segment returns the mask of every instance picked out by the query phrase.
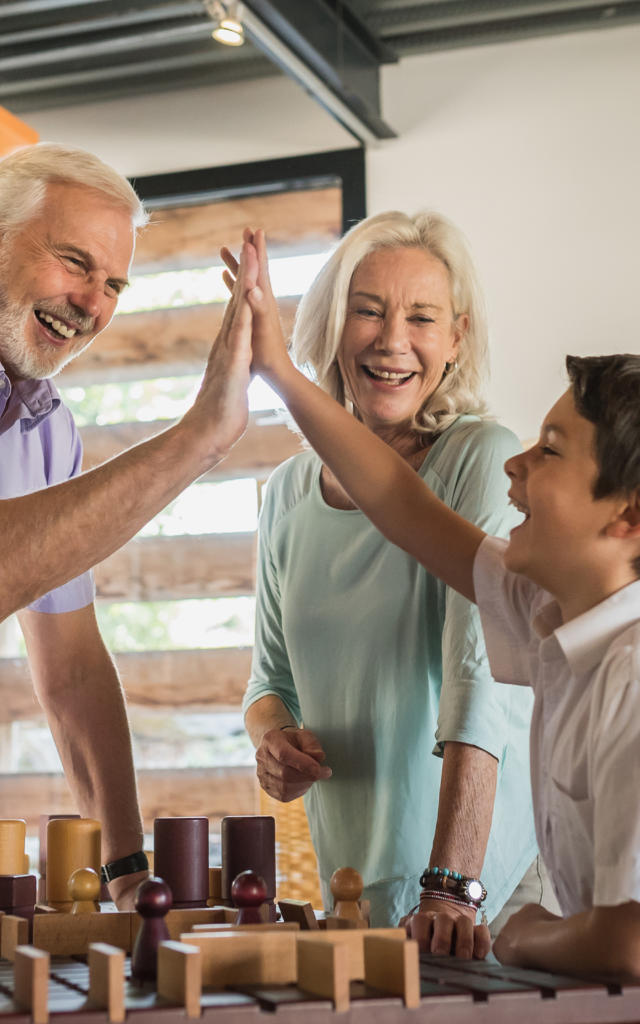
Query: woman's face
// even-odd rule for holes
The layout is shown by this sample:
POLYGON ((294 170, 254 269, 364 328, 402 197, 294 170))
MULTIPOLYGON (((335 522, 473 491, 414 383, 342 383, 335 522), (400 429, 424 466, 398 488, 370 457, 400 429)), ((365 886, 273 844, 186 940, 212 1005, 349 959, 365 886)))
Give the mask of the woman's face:
POLYGON ((376 431, 410 424, 412 418, 440 383, 447 363, 455 360, 460 340, 469 322, 465 314, 454 321, 447 268, 442 262, 422 249, 400 247, 374 251, 364 258, 352 277, 349 293, 347 314, 338 355, 338 362, 348 398, 353 402, 365 424, 376 431))

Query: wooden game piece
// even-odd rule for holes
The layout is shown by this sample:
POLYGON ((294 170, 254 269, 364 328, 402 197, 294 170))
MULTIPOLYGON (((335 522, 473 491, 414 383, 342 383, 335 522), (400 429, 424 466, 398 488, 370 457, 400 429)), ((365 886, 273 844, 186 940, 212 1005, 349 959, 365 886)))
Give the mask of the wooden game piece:
POLYGON ((89 1001, 95 1008, 107 1011, 108 1020, 116 1024, 125 1020, 124 978, 125 954, 123 950, 105 943, 91 943, 88 951, 89 973, 89 1001))
POLYGON ((15 951, 19 946, 26 945, 29 941, 29 923, 26 918, 8 914, 4 914, 0 922, 0 954, 5 960, 14 961, 15 957, 15 951))
POLYGON ((298 942, 305 941, 317 940, 329 945, 339 945, 347 954, 348 971, 350 980, 359 981, 364 980, 365 974, 364 943, 365 936, 370 935, 401 941, 406 940, 406 934, 403 929, 395 928, 381 928, 368 931, 359 929, 318 931, 313 933, 302 930, 297 937, 298 942))
POLYGON ((31 1011, 33 1024, 47 1024, 48 1016, 49 954, 27 945, 21 945, 16 948, 14 963, 14 999, 18 1005, 31 1011))
POLYGON ((219 934, 186 933, 181 936, 181 941, 199 947, 202 952, 202 985, 220 989, 228 985, 285 985, 295 983, 297 975, 296 932, 271 930, 266 932, 258 931, 244 931, 224 932, 219 934))
POLYGON ((92 868, 78 868, 70 875, 68 886, 72 902, 71 914, 79 914, 100 912, 99 896, 101 884, 99 875, 92 868))
POLYGON ((336 1011, 341 1012, 348 1010, 350 999, 349 990, 350 980, 346 950, 337 943, 327 943, 311 938, 297 945, 297 969, 298 973, 297 986, 304 991, 332 1000, 336 1011))
POLYGON ((268 815, 255 815, 251 816, 227 816, 222 819, 221 826, 222 870, 222 901, 231 901, 231 885, 236 876, 246 870, 254 871, 265 880, 267 888, 267 917, 275 921, 276 912, 274 900, 276 893, 275 819, 268 815))
POLYGON ((136 937, 132 953, 131 966, 132 978, 139 983, 155 981, 157 974, 157 952, 160 942, 169 939, 169 932, 164 919, 171 906, 172 898, 169 886, 160 878, 154 876, 140 883, 136 892, 135 906, 142 919, 142 925, 136 937))
POLYGON ((364 921, 358 902, 362 894, 363 888, 363 881, 361 875, 352 867, 343 867, 334 872, 330 880, 330 886, 334 901, 333 917, 341 918, 358 921, 364 921))
POLYGON ((0 875, 20 875, 24 874, 25 841, 26 837, 26 821, 22 819, 0 819, 0 875))
POLYGON ((187 1017, 196 1018, 200 1016, 200 1008, 202 985, 201 950, 196 946, 169 940, 161 943, 158 949, 157 974, 157 991, 159 995, 171 1002, 184 1007, 187 1017))
POLYGON ((11 915, 24 917, 31 923, 35 907, 37 883, 34 875, 25 874, 19 875, 7 874, 0 876, 0 910, 11 915))
POLYGON ((306 901, 293 899, 280 899, 277 904, 284 922, 298 922, 301 930, 308 930, 317 931, 319 927, 317 919, 310 903, 306 901))
POLYGON ((406 1007, 415 1008, 420 1005, 420 977, 418 943, 414 940, 393 938, 377 935, 371 931, 364 935, 364 971, 366 984, 379 990, 401 996, 406 1007))
POLYGON ((239 911, 236 923, 239 925, 244 924, 258 924, 262 922, 260 909, 266 899, 267 891, 266 883, 262 877, 251 870, 240 872, 234 880, 231 887, 231 898, 234 905, 239 911))
POLYGON ((39 817, 39 873, 40 877, 38 881, 38 901, 43 904, 46 900, 47 847, 47 828, 49 820, 64 818, 79 818, 79 815, 60 814, 48 815, 41 814, 39 817))
POLYGON ((99 875, 100 871, 101 831, 99 822, 92 819, 78 818, 56 818, 49 821, 47 827, 47 880, 46 885, 47 903, 59 911, 70 912, 73 901, 69 899, 68 882, 71 875, 78 868, 90 867, 99 875))
POLYGON ((132 947, 132 922, 136 917, 135 913, 121 912, 105 912, 74 915, 54 912, 46 913, 36 912, 33 921, 33 935, 32 944, 38 948, 58 956, 75 956, 86 955, 90 944, 94 942, 105 942, 129 952, 132 947))
POLYGON ((156 876, 162 878, 170 888, 175 908, 205 907, 209 896, 209 879, 208 860, 209 852, 208 829, 208 817, 175 817, 171 818, 156 818, 154 822, 154 869, 156 876))

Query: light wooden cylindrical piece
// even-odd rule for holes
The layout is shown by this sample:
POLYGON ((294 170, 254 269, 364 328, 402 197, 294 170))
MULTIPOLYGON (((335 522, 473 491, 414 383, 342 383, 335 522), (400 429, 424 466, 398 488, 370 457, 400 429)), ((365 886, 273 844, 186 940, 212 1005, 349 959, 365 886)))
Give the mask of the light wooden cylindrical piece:
POLYGON ((100 823, 94 819, 74 818, 59 818, 50 820, 47 827, 47 860, 46 893, 47 903, 59 910, 70 912, 73 904, 69 890, 69 878, 79 868, 92 868, 99 876, 101 859, 101 832, 100 823))
POLYGON ((22 819, 0 819, 0 875, 18 875, 24 873, 25 855, 26 821, 22 819))

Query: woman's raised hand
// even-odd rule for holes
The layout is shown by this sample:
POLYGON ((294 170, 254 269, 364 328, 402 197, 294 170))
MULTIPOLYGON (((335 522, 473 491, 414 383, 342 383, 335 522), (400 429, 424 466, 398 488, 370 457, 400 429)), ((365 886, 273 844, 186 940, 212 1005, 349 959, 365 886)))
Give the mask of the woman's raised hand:
POLYGON ((252 340, 252 372, 259 373, 268 379, 275 380, 278 376, 278 369, 287 369, 291 365, 281 327, 277 305, 272 290, 268 270, 268 262, 265 235, 261 229, 254 232, 247 227, 243 234, 243 244, 239 264, 225 246, 220 252, 227 269, 223 275, 227 287, 232 290, 241 265, 246 283, 245 296, 253 315, 252 340))

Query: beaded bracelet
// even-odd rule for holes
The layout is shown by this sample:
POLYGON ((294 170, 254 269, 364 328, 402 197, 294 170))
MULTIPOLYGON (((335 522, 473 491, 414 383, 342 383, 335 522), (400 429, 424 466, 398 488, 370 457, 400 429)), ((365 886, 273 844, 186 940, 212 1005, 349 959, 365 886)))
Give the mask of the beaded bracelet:
POLYGON ((426 868, 420 878, 420 884, 423 889, 429 888, 452 893, 477 908, 485 900, 487 892, 482 882, 477 879, 464 876, 460 873, 451 869, 434 866, 426 868))

